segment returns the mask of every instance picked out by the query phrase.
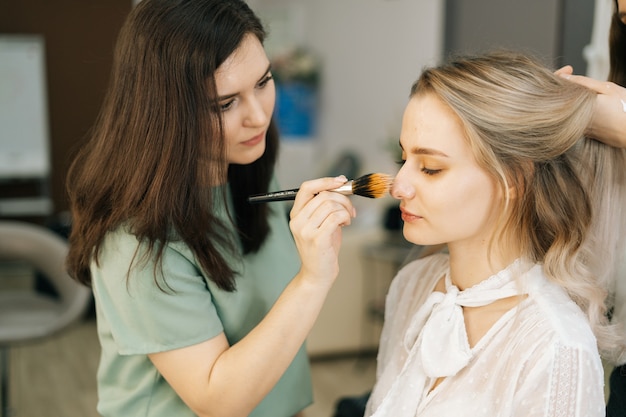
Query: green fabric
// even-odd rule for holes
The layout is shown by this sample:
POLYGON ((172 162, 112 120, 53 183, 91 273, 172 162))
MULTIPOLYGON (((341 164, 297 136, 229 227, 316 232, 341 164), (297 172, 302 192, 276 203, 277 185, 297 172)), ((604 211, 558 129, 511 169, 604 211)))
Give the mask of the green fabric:
MULTIPOLYGON (((109 233, 99 257, 99 265, 92 264, 93 287, 96 303, 98 330, 102 351, 98 375, 99 413, 104 417, 184 417, 195 415, 179 398, 148 359, 147 354, 185 347, 202 342, 224 332, 230 343, 234 344, 246 335, 262 319, 299 268, 299 258, 287 224, 283 203, 272 203, 271 232, 259 253, 229 260, 235 269, 242 272, 237 278, 237 291, 228 293, 219 289, 201 273, 201 269, 188 248, 180 242, 168 243, 163 258, 163 270, 166 283, 160 281, 163 292, 154 282, 154 262, 141 258, 141 251, 146 249, 143 243, 127 281, 127 272, 140 242, 124 228, 109 233)), ((257 417, 288 417, 307 406, 313 401, 309 364, 304 345, 281 380, 250 416, 257 417)), ((222 203, 221 216, 225 216, 222 203)))

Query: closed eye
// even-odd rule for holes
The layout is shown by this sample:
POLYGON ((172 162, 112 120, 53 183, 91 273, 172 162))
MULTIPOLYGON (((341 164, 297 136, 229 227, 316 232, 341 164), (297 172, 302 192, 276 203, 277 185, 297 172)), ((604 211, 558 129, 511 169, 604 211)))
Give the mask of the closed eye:
POLYGON ((422 167, 421 170, 425 174, 430 176, 435 175, 441 172, 443 170, 439 169, 431 169, 424 167, 422 167))
POLYGON ((266 87, 271 80, 273 80, 273 75, 270 73, 269 73, 258 83, 257 87, 262 89, 266 87))
POLYGON ((235 101, 234 99, 233 99, 221 104, 220 105, 220 111, 224 112, 230 109, 233 105, 235 101))

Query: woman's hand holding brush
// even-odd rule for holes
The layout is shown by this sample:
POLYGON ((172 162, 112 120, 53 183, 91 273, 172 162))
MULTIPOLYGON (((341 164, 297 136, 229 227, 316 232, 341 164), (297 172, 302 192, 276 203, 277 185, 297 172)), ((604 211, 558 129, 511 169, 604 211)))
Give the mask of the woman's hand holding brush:
POLYGON ((347 180, 343 177, 336 178, 323 178, 303 183, 295 199, 291 212, 289 226, 294 237, 301 261, 300 269, 281 294, 261 323, 247 335, 246 339, 254 338, 257 342, 253 353, 254 357, 259 357, 259 350, 269 356, 277 350, 274 342, 266 333, 284 340, 284 351, 288 345, 295 353, 305 338, 318 316, 328 294, 339 273, 338 256, 341 243, 341 227, 350 224, 355 212, 351 202, 347 196, 328 191, 338 187, 347 180))
POLYGON ((301 270, 298 276, 304 280, 315 284, 326 283, 329 290, 339 272, 338 257, 341 241, 341 227, 349 225, 356 212, 349 198, 339 193, 330 191, 346 183, 346 178, 341 176, 334 178, 323 178, 305 182, 301 186, 297 195, 290 213, 290 227, 302 261, 301 270))

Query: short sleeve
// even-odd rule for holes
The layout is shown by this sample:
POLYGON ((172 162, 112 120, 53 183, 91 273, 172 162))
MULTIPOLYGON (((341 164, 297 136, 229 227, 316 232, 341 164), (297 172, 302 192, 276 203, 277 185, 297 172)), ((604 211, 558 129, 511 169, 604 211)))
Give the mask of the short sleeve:
POLYGON ((152 259, 145 259, 145 245, 140 245, 133 235, 120 231, 108 234, 99 256, 98 266, 92 265, 93 286, 98 313, 103 315, 120 354, 147 354, 189 346, 209 339, 222 332, 223 328, 204 278, 192 261, 170 246, 166 247, 163 254, 162 275, 152 259), (155 283, 155 270, 158 278, 155 283))

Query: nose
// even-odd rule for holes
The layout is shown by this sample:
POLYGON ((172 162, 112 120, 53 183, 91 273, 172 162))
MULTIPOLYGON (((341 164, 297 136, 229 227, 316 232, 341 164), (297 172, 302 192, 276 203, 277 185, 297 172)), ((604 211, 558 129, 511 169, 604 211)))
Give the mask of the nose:
POLYGON ((254 127, 266 125, 269 121, 270 115, 266 113, 265 108, 262 101, 257 97, 253 97, 249 99, 246 113, 244 122, 247 126, 254 127))
POLYGON ((391 196, 399 200, 404 200, 413 198, 415 195, 415 190, 404 171, 401 169, 394 178, 391 190, 391 196))

